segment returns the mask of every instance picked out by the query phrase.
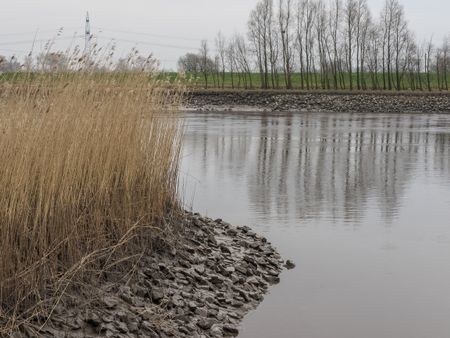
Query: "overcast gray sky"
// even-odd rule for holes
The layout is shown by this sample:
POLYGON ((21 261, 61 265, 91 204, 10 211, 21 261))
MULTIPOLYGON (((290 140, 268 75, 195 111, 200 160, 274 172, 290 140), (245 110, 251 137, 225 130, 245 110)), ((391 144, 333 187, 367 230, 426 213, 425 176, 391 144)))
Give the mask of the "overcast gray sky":
MULTIPOLYGON (((117 41, 119 55, 135 46, 144 54, 153 52, 165 68, 175 68, 176 62, 180 55, 198 48, 201 39, 208 39, 213 44, 215 36, 220 29, 226 36, 238 32, 245 33, 249 13, 258 0, 130 0, 126 1, 110 0, 14 0, 8 1, 2 0, 0 16, 0 54, 7 55, 17 54, 22 55, 29 51, 36 31, 38 31, 36 49, 44 48, 44 41, 54 36, 60 26, 65 28, 56 48, 66 48, 74 40, 70 38, 75 32, 83 35, 85 14, 88 10, 91 18, 92 32, 102 38, 99 42, 109 42, 112 38, 121 39, 117 41)), ((402 0, 410 26, 419 39, 428 39, 434 33, 434 41, 441 43, 444 36, 450 32, 450 22, 448 18, 450 11, 450 0, 402 0)), ((368 0, 373 13, 377 17, 385 0, 368 0)), ((83 39, 77 38, 74 42, 83 46, 83 39)))

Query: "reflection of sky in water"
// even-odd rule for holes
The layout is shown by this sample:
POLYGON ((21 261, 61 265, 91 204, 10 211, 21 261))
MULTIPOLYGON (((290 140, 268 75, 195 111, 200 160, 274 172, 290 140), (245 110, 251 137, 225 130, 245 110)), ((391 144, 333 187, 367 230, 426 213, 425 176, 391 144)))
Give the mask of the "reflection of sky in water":
POLYGON ((238 224, 247 224, 266 234, 285 256, 296 261, 298 268, 283 277, 281 285, 274 288, 259 310, 248 317, 243 326, 243 338, 287 337, 350 338, 394 337, 399 338, 447 338, 450 331, 450 291, 450 262, 450 115, 385 114, 292 114, 228 113, 187 113, 181 182, 185 201, 197 211, 238 224))

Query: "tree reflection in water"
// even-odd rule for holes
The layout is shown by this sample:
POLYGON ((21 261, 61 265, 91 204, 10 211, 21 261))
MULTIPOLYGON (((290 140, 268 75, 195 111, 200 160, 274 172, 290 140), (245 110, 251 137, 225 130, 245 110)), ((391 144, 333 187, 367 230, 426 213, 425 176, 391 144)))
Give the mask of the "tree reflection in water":
POLYGON ((404 191, 417 171, 425 172, 436 171, 448 177, 450 166, 450 119, 446 116, 433 115, 425 116, 415 114, 401 115, 334 114, 318 113, 285 113, 275 114, 253 113, 227 113, 187 113, 188 124, 184 147, 185 162, 200 164, 198 169, 191 173, 200 181, 214 173, 216 178, 225 177, 245 185, 249 206, 259 217, 280 221, 294 218, 304 220, 320 217, 354 223, 365 214, 367 208, 377 207, 387 225, 395 217, 404 191))

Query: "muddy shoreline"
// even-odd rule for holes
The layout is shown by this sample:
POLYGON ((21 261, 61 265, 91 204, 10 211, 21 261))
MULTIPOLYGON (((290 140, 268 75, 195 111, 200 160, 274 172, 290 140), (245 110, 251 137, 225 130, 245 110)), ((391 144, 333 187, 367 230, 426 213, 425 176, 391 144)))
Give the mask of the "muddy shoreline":
POLYGON ((450 113, 450 92, 402 92, 398 93, 386 92, 327 92, 273 91, 261 91, 255 90, 251 91, 209 90, 195 90, 188 95, 185 109, 201 111, 260 111, 275 112, 279 111, 306 112, 316 111, 323 112, 329 112, 356 113, 360 112, 375 113, 450 113))
POLYGON ((86 290, 81 293, 67 293, 53 309, 50 318, 37 318, 35 323, 29 323, 14 333, 13 337, 159 337, 189 337, 200 338, 237 336, 239 332, 239 324, 244 316, 261 302, 270 285, 278 283, 280 274, 283 268, 283 261, 278 253, 265 238, 258 235, 247 226, 235 227, 219 219, 215 220, 185 211, 179 225, 180 232, 176 237, 175 243, 147 254, 140 258, 129 277, 117 280, 113 277, 107 278, 90 292, 86 290), (42 326, 42 320, 47 323, 42 326))

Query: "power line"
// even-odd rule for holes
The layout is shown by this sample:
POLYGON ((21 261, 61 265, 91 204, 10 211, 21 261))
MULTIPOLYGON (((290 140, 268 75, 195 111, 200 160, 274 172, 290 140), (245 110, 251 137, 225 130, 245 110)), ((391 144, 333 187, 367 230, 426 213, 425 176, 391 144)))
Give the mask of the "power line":
POLYGON ((153 42, 145 41, 141 41, 126 39, 104 36, 94 36, 98 39, 109 39, 109 40, 122 42, 129 43, 146 45, 153 46, 161 47, 178 49, 185 50, 198 50, 198 48, 197 47, 187 46, 174 45, 168 44, 164 44, 153 42))
MULTIPOLYGON (((167 48, 177 49, 187 51, 185 50, 197 51, 198 47, 167 44, 155 42, 138 40, 125 39, 109 36, 91 35, 89 39, 105 40, 109 40, 113 42, 117 41, 118 42, 129 43, 138 45, 142 45, 158 47, 167 48)), ((0 46, 18 45, 35 43, 44 42, 49 42, 61 40, 79 39, 83 38, 86 39, 86 35, 75 35, 71 36, 61 36, 48 39, 22 40, 20 41, 0 42, 0 46)), ((214 48, 212 51, 216 51, 214 48)))
POLYGON ((85 36, 77 35, 72 35, 74 36, 70 36, 60 37, 62 36, 46 39, 24 40, 20 41, 2 42, 0 42, 0 46, 6 45, 4 46, 13 45, 29 44, 35 42, 48 42, 60 40, 74 39, 78 38, 82 38, 85 36))
POLYGON ((19 53, 26 53, 30 51, 23 50, 7 49, 1 48, 0 51, 12 52, 19 53))
MULTIPOLYGON (((186 46, 176 45, 159 43, 155 42, 146 41, 138 40, 125 39, 108 36, 102 36, 96 35, 95 38, 100 39, 107 39, 113 41, 136 44, 136 45, 140 44, 150 46, 178 49, 186 51, 187 50, 198 51, 200 47, 186 46)), ((214 49, 210 49, 210 51, 215 52, 217 52, 217 49, 212 48, 214 49)))
POLYGON ((0 36, 5 37, 12 36, 29 35, 33 35, 37 33, 51 33, 49 32, 57 33, 61 31, 68 30, 73 30, 77 29, 78 30, 82 27, 72 27, 70 28, 62 27, 58 29, 55 29, 37 30, 30 32, 26 32, 6 33, 1 33, 0 36))
POLYGON ((177 36, 163 35, 146 33, 140 32, 136 32, 123 30, 119 30, 100 27, 96 27, 100 32, 105 31, 127 34, 132 35, 139 35, 152 37, 170 39, 177 40, 194 41, 199 42, 204 39, 199 38, 185 37, 177 36))

